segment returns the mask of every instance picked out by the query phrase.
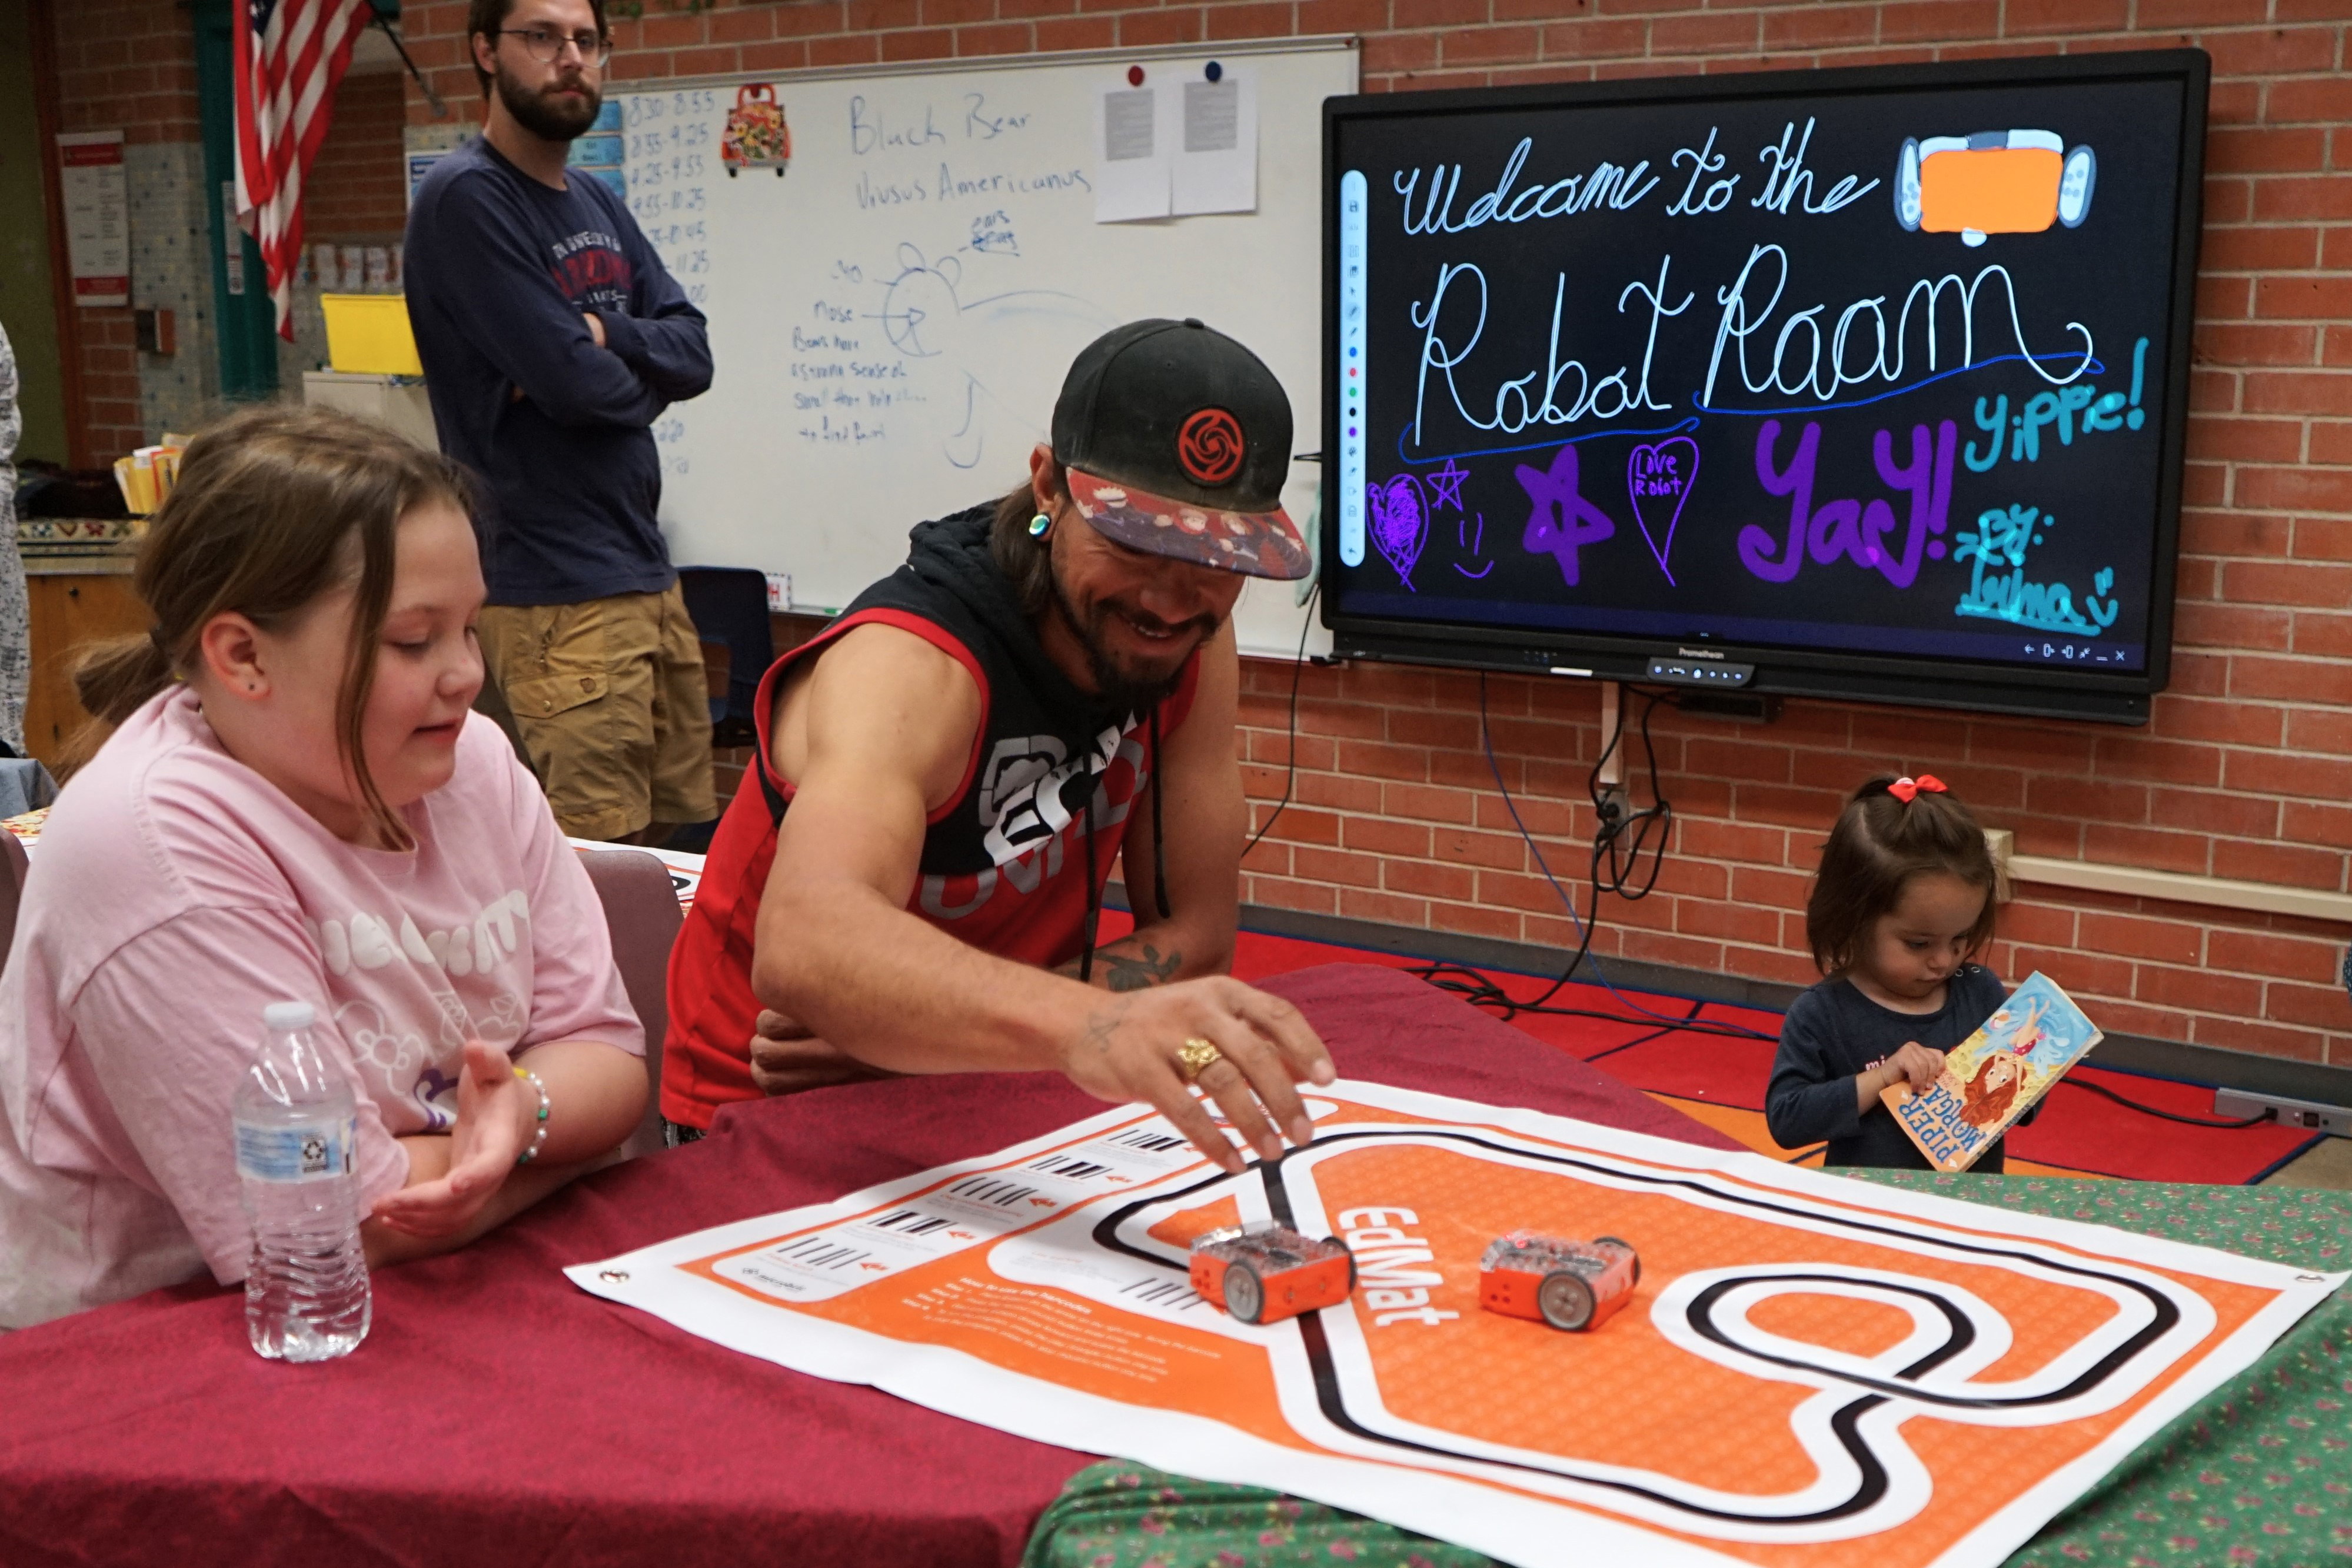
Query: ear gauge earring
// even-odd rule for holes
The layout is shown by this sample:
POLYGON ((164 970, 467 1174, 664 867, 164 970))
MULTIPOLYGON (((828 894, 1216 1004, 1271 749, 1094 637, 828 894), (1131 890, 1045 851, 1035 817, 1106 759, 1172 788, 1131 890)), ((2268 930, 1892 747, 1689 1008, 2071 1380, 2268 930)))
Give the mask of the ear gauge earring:
POLYGON ((1047 513, 1038 512, 1030 521, 1027 527, 1027 533, 1034 538, 1042 539, 1046 536, 1052 526, 1052 518, 1047 513))

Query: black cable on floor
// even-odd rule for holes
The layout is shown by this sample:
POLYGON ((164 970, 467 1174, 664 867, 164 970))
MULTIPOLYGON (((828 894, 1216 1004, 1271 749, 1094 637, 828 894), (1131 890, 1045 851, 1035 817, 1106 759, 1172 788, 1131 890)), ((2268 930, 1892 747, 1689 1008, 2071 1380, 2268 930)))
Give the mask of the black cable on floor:
POLYGON ((1681 1030, 1705 1034, 1775 1042, 1776 1037, 1741 1025, 1696 1018, 1678 1019, 1640 1011, 1631 1015, 1597 1009, 1513 1000, 1499 983, 1481 971, 1465 966, 1439 961, 1404 970, 1434 987, 1458 996, 1474 1006, 1493 1009, 1501 1021, 1508 1021, 1521 1014, 1585 1018, 1624 1024, 1657 1026, 1660 1033, 1681 1030))
POLYGON ((2239 1130, 2275 1122, 2275 1112, 2267 1109, 2257 1115, 2241 1119, 2205 1119, 2169 1112, 2132 1100, 2099 1083, 2069 1076, 2059 1079, 2058 1083, 2095 1093, 2134 1111, 2177 1124, 2216 1130, 2239 1130))

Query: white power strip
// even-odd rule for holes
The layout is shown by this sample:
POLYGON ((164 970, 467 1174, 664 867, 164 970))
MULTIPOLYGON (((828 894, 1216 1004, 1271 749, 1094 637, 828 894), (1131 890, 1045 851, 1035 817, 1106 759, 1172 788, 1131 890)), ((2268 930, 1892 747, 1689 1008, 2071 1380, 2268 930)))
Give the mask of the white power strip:
POLYGON ((2335 1136, 2352 1137, 2352 1108, 2222 1087, 2215 1092, 2214 1115, 2238 1120, 2270 1111, 2279 1125, 2313 1130, 2335 1136))

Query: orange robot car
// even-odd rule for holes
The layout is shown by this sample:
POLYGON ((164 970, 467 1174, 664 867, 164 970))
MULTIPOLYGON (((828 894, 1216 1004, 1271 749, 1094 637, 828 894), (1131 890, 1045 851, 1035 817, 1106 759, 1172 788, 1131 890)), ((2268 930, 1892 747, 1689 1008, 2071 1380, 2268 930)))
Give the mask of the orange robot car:
POLYGON ((1198 1294, 1244 1322, 1261 1323, 1276 1322, 1347 1301, 1356 1284, 1356 1265, 1350 1250, 1338 1239, 1316 1239, 1271 1221, 1255 1221, 1206 1232, 1191 1244, 1190 1285, 1198 1294))
POLYGON ((1480 1262, 1480 1304, 1493 1312, 1542 1322, 1560 1330, 1581 1331, 1599 1327, 1630 1300, 1640 1279, 1640 1260, 1633 1246, 1616 1238, 1601 1237, 1589 1243, 1548 1236, 1522 1229, 1497 1239, 1485 1250, 1480 1262))

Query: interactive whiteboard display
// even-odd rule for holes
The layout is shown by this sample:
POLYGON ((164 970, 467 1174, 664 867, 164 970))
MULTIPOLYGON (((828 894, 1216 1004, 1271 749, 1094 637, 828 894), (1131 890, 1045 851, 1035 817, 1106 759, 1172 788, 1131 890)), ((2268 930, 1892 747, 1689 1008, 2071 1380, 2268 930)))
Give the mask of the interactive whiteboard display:
POLYGON ((1325 601, 1340 652, 1509 667, 1586 667, 1603 674, 2124 719, 2141 717, 2167 673, 2207 57, 2180 52, 1487 92, 1365 97, 1331 104, 1327 120, 1328 444, 1336 455, 1325 601))

